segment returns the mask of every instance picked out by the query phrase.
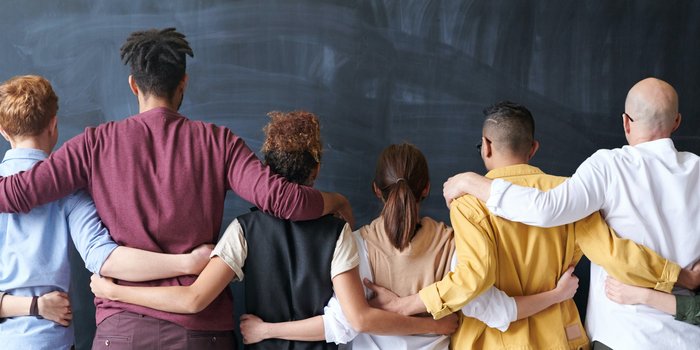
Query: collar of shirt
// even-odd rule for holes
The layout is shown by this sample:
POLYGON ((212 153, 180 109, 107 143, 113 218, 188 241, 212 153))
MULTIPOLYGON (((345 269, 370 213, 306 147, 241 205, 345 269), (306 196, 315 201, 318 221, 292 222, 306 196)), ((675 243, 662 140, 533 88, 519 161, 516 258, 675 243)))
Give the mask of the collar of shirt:
POLYGON ((504 167, 491 170, 484 176, 490 179, 501 178, 505 178, 515 176, 529 175, 540 174, 544 174, 539 168, 532 166, 528 164, 517 164, 513 165, 504 167))
POLYGON ((663 138, 638 144, 634 146, 624 146, 627 147, 632 147, 642 149, 654 153, 665 153, 669 151, 676 152, 677 151, 671 138, 663 138))
POLYGON ((6 152, 3 161, 4 162, 16 159, 29 159, 39 161, 45 160, 48 156, 44 151, 36 149, 30 148, 14 148, 16 149, 11 149, 6 152))

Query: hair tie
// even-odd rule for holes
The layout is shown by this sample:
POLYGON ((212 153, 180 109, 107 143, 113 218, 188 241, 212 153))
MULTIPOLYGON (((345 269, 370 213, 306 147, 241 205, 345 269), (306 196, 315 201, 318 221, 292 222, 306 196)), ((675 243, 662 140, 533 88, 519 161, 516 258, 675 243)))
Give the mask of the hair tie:
POLYGON ((397 184, 401 181, 407 182, 408 181, 404 178, 397 178, 397 181, 396 179, 395 184, 397 184))

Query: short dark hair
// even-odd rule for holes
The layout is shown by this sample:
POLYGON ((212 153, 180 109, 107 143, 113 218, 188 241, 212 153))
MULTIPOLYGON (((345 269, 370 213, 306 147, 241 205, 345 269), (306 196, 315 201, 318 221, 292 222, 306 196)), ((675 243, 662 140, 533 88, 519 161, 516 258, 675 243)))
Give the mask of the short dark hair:
POLYGON ((314 114, 304 111, 294 111, 289 113, 277 112, 270 112, 268 115, 271 119, 264 129, 266 136, 262 149, 265 162, 270 167, 272 171, 284 177, 291 182, 309 186, 310 177, 315 167, 321 162, 322 146, 320 135, 320 127, 318 119, 314 114))
POLYGON ((534 119, 530 111, 525 107, 519 104, 509 101, 501 101, 483 110, 485 117, 483 128, 485 134, 489 134, 496 147, 502 146, 512 154, 521 155, 527 154, 530 150, 534 141, 534 134, 535 126, 534 119))
POLYGON ((146 94, 150 94, 160 97, 172 98, 178 85, 185 75, 186 67, 186 54, 193 58, 193 52, 183 34, 177 32, 175 28, 166 28, 161 30, 153 29, 131 33, 120 50, 123 63, 131 65, 131 73, 140 90, 146 94))

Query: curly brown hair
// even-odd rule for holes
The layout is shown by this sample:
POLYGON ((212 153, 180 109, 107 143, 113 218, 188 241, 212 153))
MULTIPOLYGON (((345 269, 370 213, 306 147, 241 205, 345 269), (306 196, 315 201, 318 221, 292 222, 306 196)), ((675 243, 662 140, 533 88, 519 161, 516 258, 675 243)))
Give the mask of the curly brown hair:
POLYGON ((320 135, 320 127, 318 119, 314 114, 306 111, 280 112, 274 111, 267 114, 272 119, 264 128, 266 138, 262 150, 266 164, 270 166, 273 171, 283 176, 292 182, 308 185, 312 171, 321 162, 322 146, 320 135))

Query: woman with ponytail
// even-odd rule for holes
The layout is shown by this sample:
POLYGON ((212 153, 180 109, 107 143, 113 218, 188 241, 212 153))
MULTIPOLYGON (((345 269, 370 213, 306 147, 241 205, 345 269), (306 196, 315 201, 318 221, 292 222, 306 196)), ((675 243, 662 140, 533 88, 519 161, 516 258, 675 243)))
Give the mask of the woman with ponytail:
MULTIPOLYGON (((452 228, 429 217, 420 217, 420 202, 428 196, 430 188, 429 173, 426 159, 420 150, 408 143, 388 146, 379 157, 372 186, 374 194, 385 204, 379 217, 353 233, 359 252, 359 273, 362 278, 386 287, 401 296, 413 294, 443 277, 455 263, 453 255, 455 249, 452 228)), ((342 305, 333 296, 324 310, 324 315, 317 318, 316 326, 308 320, 279 323, 265 322, 254 315, 244 315, 241 324, 241 331, 246 343, 253 343, 270 338, 295 339, 304 333, 313 332, 324 335, 327 342, 344 343, 352 342, 352 349, 449 349, 450 336, 438 335, 391 336, 357 332, 346 319, 342 305)), ((461 310, 465 316, 477 318, 491 327, 505 331, 512 321, 529 316, 554 304, 573 297, 578 285, 577 277, 566 273, 554 290, 515 299, 492 287, 461 310)), ((370 298, 371 291, 365 287, 365 295, 370 298)))

